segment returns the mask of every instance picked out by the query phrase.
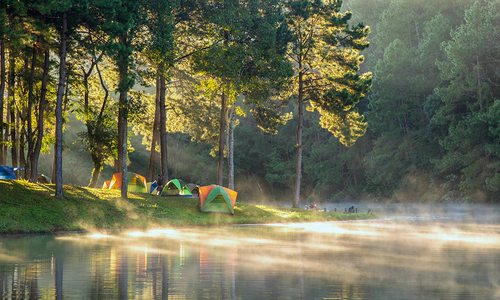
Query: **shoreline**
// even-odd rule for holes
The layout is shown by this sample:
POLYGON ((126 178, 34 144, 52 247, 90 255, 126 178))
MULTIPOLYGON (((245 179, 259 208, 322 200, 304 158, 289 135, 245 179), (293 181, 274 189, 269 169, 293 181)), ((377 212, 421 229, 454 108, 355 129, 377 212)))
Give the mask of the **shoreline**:
POLYGON ((243 224, 252 225, 260 225, 272 223, 314 222, 327 221, 373 219, 376 215, 365 213, 352 213, 316 211, 264 205, 259 205, 237 202, 234 215, 217 213, 206 213, 198 211, 198 198, 170 197, 163 197, 147 194, 129 193, 129 200, 120 199, 120 190, 95 189, 68 185, 64 187, 65 195, 64 199, 57 199, 52 196, 54 186, 46 184, 36 184, 21 180, 11 181, 0 181, 0 236, 7 236, 33 234, 54 234, 72 232, 89 232, 102 231, 117 232, 129 230, 142 230, 154 227, 206 227, 243 224))

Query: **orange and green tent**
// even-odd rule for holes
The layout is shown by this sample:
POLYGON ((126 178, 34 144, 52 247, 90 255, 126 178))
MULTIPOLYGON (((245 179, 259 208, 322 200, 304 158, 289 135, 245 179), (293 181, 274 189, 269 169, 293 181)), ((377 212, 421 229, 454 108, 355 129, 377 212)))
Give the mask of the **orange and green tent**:
POLYGON ((165 185, 161 193, 162 196, 177 196, 175 195, 184 196, 192 196, 192 194, 189 188, 182 180, 178 179, 172 179, 165 185))
MULTIPOLYGON (((135 173, 129 172, 128 174, 127 172, 128 190, 130 192, 148 193, 146 180, 144 176, 135 173)), ((121 172, 119 173, 114 173, 111 180, 109 184, 109 189, 121 189, 122 181, 122 174, 121 172)))
POLYGON ((102 188, 105 189, 109 189, 111 180, 108 180, 104 181, 102 188))
POLYGON ((221 186, 215 185, 210 185, 208 186, 203 186, 199 187, 200 208, 202 212, 218 212, 229 213, 234 214, 234 208, 236 201, 237 196, 237 192, 233 190, 221 186))

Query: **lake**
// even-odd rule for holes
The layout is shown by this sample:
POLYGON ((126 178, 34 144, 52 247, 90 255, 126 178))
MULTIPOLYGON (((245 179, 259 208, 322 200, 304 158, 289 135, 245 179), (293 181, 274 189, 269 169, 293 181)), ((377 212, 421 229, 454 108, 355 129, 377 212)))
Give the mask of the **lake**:
POLYGON ((107 235, 102 233, 0 237, 0 299, 431 299, 500 299, 500 224, 496 208, 473 213, 467 210, 426 214, 401 214, 396 217, 384 216, 379 220, 275 225, 198 228, 161 228, 144 231, 131 231, 116 235, 107 235))

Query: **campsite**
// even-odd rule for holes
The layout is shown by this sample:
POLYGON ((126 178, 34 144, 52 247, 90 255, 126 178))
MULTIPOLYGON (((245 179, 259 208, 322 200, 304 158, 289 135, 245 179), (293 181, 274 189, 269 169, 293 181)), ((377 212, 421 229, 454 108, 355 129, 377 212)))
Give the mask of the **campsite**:
POLYGON ((464 299, 499 300, 500 292, 500 0, 0 0, 0 299, 334 299, 351 300, 464 299))

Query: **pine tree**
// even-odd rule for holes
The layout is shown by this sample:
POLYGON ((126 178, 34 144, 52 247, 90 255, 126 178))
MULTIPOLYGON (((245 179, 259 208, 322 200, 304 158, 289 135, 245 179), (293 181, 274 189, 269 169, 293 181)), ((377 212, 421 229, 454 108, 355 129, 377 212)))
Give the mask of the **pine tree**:
POLYGON ((107 51, 116 64, 119 77, 117 91, 119 93, 118 114, 118 168, 122 175, 121 197, 126 199, 128 187, 127 177, 128 139, 128 127, 129 93, 135 82, 134 65, 134 59, 133 55, 141 46, 138 35, 144 24, 144 19, 147 15, 143 1, 125 0, 114 0, 108 1, 100 0, 96 0, 96 7, 101 17, 101 28, 109 37, 109 41, 105 46, 107 51))
POLYGON ((348 24, 352 16, 351 12, 341 12, 342 1, 313 1, 301 0, 287 2, 288 10, 288 26, 291 33, 291 40, 289 52, 289 57, 294 64, 295 70, 294 88, 296 92, 298 111, 297 140, 296 146, 297 150, 295 192, 293 206, 298 208, 300 200, 300 192, 302 177, 302 161, 303 145, 302 138, 304 105, 309 104, 308 109, 318 111, 320 115, 320 125, 334 135, 343 144, 349 146, 365 133, 366 123, 363 116, 356 111, 356 104, 363 99, 371 84, 372 73, 359 74, 360 66, 363 61, 363 56, 359 53, 368 47, 367 37, 369 33, 369 28, 361 23, 352 27, 348 24))

